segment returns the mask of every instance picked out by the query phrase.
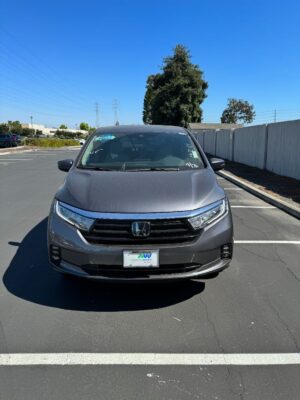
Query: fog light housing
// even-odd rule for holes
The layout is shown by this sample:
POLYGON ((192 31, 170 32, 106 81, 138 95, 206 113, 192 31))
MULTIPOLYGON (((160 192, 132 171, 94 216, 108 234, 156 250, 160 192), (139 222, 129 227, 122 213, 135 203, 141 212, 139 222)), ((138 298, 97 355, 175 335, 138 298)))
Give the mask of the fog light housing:
POLYGON ((226 244, 221 247, 221 259, 232 259, 233 248, 232 243, 228 243, 230 244, 226 244))
POLYGON ((50 245, 50 258, 52 262, 56 265, 59 265, 61 260, 61 252, 60 247, 54 245, 50 245))

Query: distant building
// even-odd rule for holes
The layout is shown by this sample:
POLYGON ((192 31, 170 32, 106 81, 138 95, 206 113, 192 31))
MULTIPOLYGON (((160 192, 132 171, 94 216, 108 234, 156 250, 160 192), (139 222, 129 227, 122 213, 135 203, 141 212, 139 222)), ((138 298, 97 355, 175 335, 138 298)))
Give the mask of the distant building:
POLYGON ((239 124, 219 123, 190 123, 189 122, 188 127, 192 132, 196 133, 200 133, 204 131, 214 130, 227 129, 234 129, 243 127, 243 124, 239 124))
POLYGON ((57 130, 60 131, 67 131, 73 133, 80 133, 84 135, 87 135, 88 133, 87 131, 78 129, 68 129, 70 128, 65 129, 53 128, 48 128, 41 124, 29 124, 25 123, 27 124, 22 124, 23 129, 24 128, 28 128, 36 130, 42 131, 42 134, 50 136, 53 136, 57 130))

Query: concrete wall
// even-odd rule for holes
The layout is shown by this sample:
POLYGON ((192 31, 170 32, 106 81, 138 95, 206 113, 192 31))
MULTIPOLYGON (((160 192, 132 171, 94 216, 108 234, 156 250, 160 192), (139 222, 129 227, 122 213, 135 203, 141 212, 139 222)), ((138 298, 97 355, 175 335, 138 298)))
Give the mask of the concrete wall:
POLYGON ((233 157, 233 161, 234 161, 262 169, 266 168, 265 167, 266 151, 267 129, 267 125, 259 125, 255 126, 251 126, 237 129, 234 132, 233 157))
POLYGON ((267 160, 266 163, 266 169, 280 175, 287 176, 298 179, 300 179, 300 120, 291 121, 268 124, 267 160))
POLYGON ((204 147, 204 133, 202 132, 198 133, 200 132, 193 132, 193 133, 201 147, 202 147, 203 150, 204 147))
POLYGON ((211 131, 213 130, 204 132, 204 151, 209 154, 215 156, 216 137, 217 131, 211 131))
POLYGON ((300 120, 295 120, 264 125, 250 126, 231 130, 227 129, 221 130, 211 130, 199 132, 194 132, 198 141, 205 152, 211 155, 262 169, 266 169, 277 174, 294 178, 300 180, 300 120))
POLYGON ((226 159, 231 161, 232 159, 233 139, 234 131, 230 129, 224 129, 216 132, 216 156, 222 158, 226 159))

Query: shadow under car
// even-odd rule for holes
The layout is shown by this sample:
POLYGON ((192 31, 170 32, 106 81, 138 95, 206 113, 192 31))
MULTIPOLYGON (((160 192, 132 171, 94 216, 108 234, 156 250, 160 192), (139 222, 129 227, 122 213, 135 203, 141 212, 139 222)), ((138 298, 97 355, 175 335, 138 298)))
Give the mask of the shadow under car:
POLYGON ((154 309, 169 306, 186 300, 203 291, 205 287, 204 282, 194 281, 185 281, 177 283, 141 284, 122 284, 102 283, 95 281, 83 279, 68 278, 53 270, 49 263, 48 258, 46 234, 47 230, 47 217, 31 229, 20 244, 11 240, 8 244, 19 247, 3 277, 3 282, 8 291, 18 297, 31 302, 45 306, 71 310, 86 311, 125 311, 154 309))

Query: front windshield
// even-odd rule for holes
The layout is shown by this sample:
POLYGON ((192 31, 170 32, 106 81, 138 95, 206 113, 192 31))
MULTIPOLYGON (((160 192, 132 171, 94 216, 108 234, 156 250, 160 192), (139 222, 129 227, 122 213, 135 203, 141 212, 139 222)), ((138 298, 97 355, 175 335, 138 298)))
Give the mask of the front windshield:
POLYGON ((154 132, 136 133, 120 132, 116 133, 104 132, 96 133, 85 150, 79 164, 79 168, 127 171, 140 170, 186 170, 203 168, 204 164, 198 150, 187 132, 181 131, 176 132, 154 132))

